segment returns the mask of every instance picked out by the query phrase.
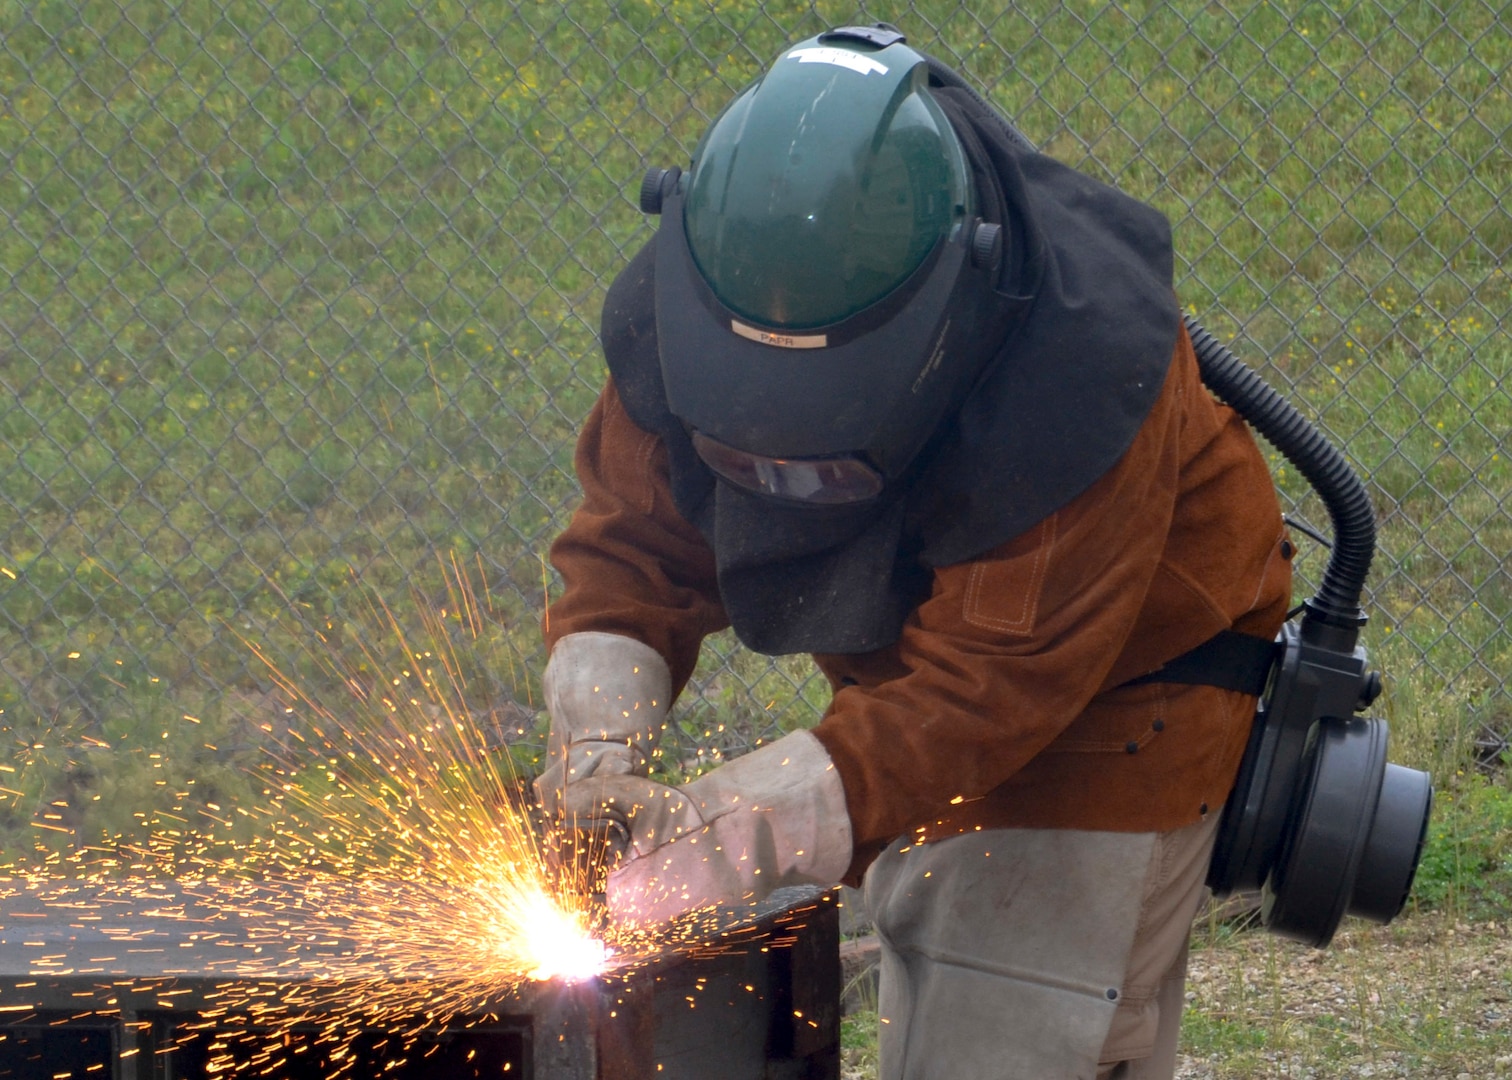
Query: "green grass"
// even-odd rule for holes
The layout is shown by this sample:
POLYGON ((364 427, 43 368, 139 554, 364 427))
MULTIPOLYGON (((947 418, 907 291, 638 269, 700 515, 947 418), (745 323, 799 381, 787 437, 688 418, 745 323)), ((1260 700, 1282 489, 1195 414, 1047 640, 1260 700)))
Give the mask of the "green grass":
MULTIPOLYGON (((245 644, 257 641, 304 681, 324 679, 300 626, 343 626, 373 589, 408 623, 446 598, 444 555, 458 553, 493 599, 500 638, 478 664, 511 658, 496 688, 524 699, 534 692, 545 548, 572 505, 571 437, 603 378, 594 335, 604 286, 650 229, 632 202, 644 166, 686 160, 708 117, 790 40, 860 16, 848 3, 541 0, 481 7, 452 2, 247 0, 175 7, 128 0, 0 1, 0 388, 0 436, 13 459, 0 476, 0 763, 12 837, 55 802, 84 837, 180 804, 191 777, 232 790, 252 753, 268 678, 245 644), (158 784, 165 764, 125 750, 152 735, 184 778, 158 784)), ((863 16, 901 22, 916 44, 958 65, 1047 150, 1160 206, 1174 221, 1181 298, 1334 433, 1365 476, 1384 518, 1368 643, 1392 680, 1391 716, 1407 757, 1447 775, 1469 762, 1482 728, 1512 729, 1502 682, 1512 663, 1512 589, 1503 562, 1512 542, 1507 279, 1501 259, 1512 240, 1504 199, 1512 33, 1493 4, 1368 3, 976 4, 870 4, 863 16)), ((696 745, 731 747, 810 720, 825 696, 801 660, 767 666, 724 639, 700 667, 675 765, 700 768, 696 745)), ((1295 478, 1277 461, 1280 486, 1316 519, 1295 478)))
POLYGON ((1414 888, 1414 901, 1418 907, 1445 911, 1455 917, 1469 920, 1504 919, 1512 915, 1512 791, 1503 777, 1492 780, 1475 773, 1458 773, 1436 793, 1435 812, 1414 888))

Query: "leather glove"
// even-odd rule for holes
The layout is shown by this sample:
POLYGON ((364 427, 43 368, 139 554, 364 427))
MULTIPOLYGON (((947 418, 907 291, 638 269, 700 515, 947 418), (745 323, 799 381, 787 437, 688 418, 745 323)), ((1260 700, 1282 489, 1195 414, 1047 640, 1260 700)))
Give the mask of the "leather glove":
POLYGON ((548 767, 535 782, 535 792, 546 812, 560 818, 564 811, 564 799, 574 785, 594 776, 646 776, 650 755, 665 726, 671 699, 671 676, 665 660, 651 647, 623 635, 598 632, 583 632, 565 635, 556 643, 543 678, 543 691, 551 722, 548 746, 548 767))
POLYGON ((800 884, 832 885, 844 874, 852 858, 852 837, 842 782, 821 742, 811 733, 802 729, 721 766, 682 787, 671 787, 630 775, 599 775, 570 789, 564 806, 570 816, 617 820, 629 830, 629 844, 622 862, 609 874, 607 896, 610 913, 616 920, 650 924, 705 906, 758 902, 777 888, 800 884))

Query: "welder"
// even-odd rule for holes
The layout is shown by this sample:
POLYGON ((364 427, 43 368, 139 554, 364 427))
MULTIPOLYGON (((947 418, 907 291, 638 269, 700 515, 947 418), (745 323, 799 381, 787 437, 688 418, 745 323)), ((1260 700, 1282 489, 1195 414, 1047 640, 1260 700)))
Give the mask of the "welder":
POLYGON ((706 904, 741 904, 796 883, 860 885, 881 944, 880 1047, 882 1077, 1145 1078, 1173 1076, 1190 924, 1199 905, 1216 826, 1256 712, 1253 688, 1225 677, 1226 643, 1273 640, 1289 606, 1291 552, 1266 464, 1243 421, 1204 389, 1174 292, 1171 229, 1159 211, 1028 148, 980 96, 890 26, 840 28, 788 48, 714 120, 685 169, 651 170, 639 194, 658 231, 618 274, 606 296, 600 335, 610 377, 582 432, 575 459, 584 499, 551 551, 565 588, 551 606, 544 691, 552 722, 550 767, 537 784, 544 805, 568 821, 616 821, 628 831, 628 849, 607 883, 615 918, 654 921, 706 904), (835 692, 817 727, 791 732, 676 788, 648 780, 654 747, 707 635, 728 627, 761 654, 811 653, 835 692))

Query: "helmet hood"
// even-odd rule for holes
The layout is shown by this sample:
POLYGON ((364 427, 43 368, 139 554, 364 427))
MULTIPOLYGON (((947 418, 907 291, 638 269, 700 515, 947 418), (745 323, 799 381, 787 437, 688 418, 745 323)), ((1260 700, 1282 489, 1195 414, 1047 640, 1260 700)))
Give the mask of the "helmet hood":
MULTIPOLYGON (((605 297, 601 333, 605 360, 628 417, 665 447, 667 478, 677 512, 697 529, 714 553, 721 599, 740 640, 760 652, 864 653, 896 642, 910 611, 929 593, 931 569, 974 558, 1024 531, 1083 492, 1125 453, 1164 383, 1178 328, 1169 226, 1159 212, 1027 148, 995 110, 934 60, 929 90, 964 147, 981 214, 997 228, 998 252, 978 242, 988 226, 943 237, 893 290, 848 316, 817 325, 767 323, 721 299, 690 249, 684 224, 690 182, 658 169, 641 189, 643 210, 665 212, 656 235, 617 276, 605 297), (759 495, 729 474, 765 463, 736 460, 717 470, 695 444, 696 433, 751 456, 820 458, 759 495), (791 488, 864 482, 865 472, 823 460, 858 457, 886 472, 886 484, 873 500, 824 506, 773 497, 791 488)), ((888 45, 850 48, 851 53, 880 58, 888 45)))

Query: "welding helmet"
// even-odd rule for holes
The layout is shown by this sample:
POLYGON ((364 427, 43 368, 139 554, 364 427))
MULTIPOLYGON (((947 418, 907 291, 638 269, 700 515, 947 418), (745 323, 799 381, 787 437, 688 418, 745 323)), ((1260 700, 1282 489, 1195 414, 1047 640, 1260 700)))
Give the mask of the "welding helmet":
POLYGON ((688 170, 652 168, 640 189, 643 210, 661 215, 655 254, 655 316, 666 401, 706 466, 725 481, 754 494, 800 505, 865 504, 901 478, 995 350, 986 328, 1003 246, 1002 222, 982 220, 968 151, 929 91, 927 61, 891 26, 840 28, 792 46, 724 109, 701 140, 688 170))

